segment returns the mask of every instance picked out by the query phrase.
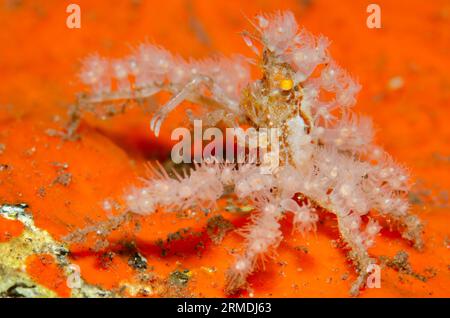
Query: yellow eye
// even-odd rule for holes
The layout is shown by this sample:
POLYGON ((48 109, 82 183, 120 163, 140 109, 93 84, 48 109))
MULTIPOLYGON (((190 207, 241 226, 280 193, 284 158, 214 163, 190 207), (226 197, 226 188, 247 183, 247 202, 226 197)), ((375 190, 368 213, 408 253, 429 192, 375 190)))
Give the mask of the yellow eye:
POLYGON ((284 90, 282 91, 287 91, 292 89, 293 85, 293 83, 292 79, 283 79, 282 81, 281 79, 280 85, 280 89, 284 90))

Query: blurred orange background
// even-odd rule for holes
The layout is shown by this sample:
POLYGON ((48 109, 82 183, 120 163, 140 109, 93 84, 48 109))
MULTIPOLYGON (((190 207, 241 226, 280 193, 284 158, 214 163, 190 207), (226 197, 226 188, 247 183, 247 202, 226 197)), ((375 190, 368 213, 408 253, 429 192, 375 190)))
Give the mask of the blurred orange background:
MULTIPOLYGON (((137 181, 145 161, 163 156, 169 145, 170 121, 160 139, 156 140, 148 128, 150 116, 137 109, 104 122, 87 116, 80 127, 82 139, 76 142, 64 142, 45 133, 49 128, 60 129, 65 123, 68 105, 74 102, 76 93, 83 90, 77 77, 81 59, 93 53, 111 57, 120 57, 130 53, 131 48, 145 41, 159 44, 186 57, 200 58, 216 53, 253 55, 238 33, 251 27, 247 19, 257 14, 289 9, 294 13, 300 24, 313 33, 326 35, 332 42, 330 50, 334 59, 359 80, 363 87, 355 111, 372 116, 377 132, 377 142, 410 169, 415 182, 412 208, 425 222, 425 252, 416 252, 395 233, 384 230, 371 254, 393 256, 399 250, 408 251, 412 267, 418 272, 431 271, 436 275, 423 282, 388 269, 383 270, 382 288, 363 290, 361 297, 450 297, 449 219, 450 155, 450 0, 421 1, 304 0, 266 1, 167 0, 163 1, 128 0, 120 1, 3 0, 0 5, 0 125, 0 142, 5 148, 0 153, 0 164, 10 167, 0 170, 0 203, 28 203, 37 225, 58 238, 76 228, 86 225, 86 219, 101 220, 107 217, 100 204, 106 198, 120 198, 125 187, 137 181), (366 27, 367 7, 373 1, 381 6, 382 29, 370 29, 366 27), (81 29, 68 29, 66 8, 71 2, 81 6, 81 29), (58 172, 54 162, 67 163, 73 178, 68 187, 52 184, 58 172), (392 87, 392 80, 400 80, 400 87, 392 87)), ((260 297, 345 297, 355 274, 343 251, 331 244, 338 236, 332 220, 326 220, 315 235, 304 237, 292 235, 290 220, 283 223, 286 240, 281 245, 276 259, 250 278, 251 290, 241 295, 260 297), (298 246, 307 246, 309 253, 299 252, 298 246)), ((199 252, 194 245, 204 238, 206 218, 181 220, 171 215, 158 214, 142 222, 142 228, 135 238, 142 253, 146 256, 154 274, 163 278, 176 269, 188 269, 193 277, 189 285, 190 296, 223 297, 224 273, 232 260, 227 250, 243 245, 242 237, 230 232, 219 246, 205 240, 204 248, 199 252), (155 242, 186 226, 200 233, 193 241, 173 247, 172 253, 161 256, 155 242)), ((135 274, 121 255, 117 255, 108 269, 99 267, 98 255, 85 247, 74 247, 73 261, 81 266, 82 277, 88 282, 107 288, 116 288, 124 281, 132 281, 135 274)), ((68 296, 67 290, 51 282, 58 274, 42 279, 43 272, 34 270, 29 273, 58 291, 60 296, 68 296)), ((20 234, 19 225, 0 219, 0 240, 6 240, 4 233, 20 234)), ((238 225, 246 220, 223 211, 224 216, 238 225)), ((29 261, 36 268, 36 260, 29 261)))

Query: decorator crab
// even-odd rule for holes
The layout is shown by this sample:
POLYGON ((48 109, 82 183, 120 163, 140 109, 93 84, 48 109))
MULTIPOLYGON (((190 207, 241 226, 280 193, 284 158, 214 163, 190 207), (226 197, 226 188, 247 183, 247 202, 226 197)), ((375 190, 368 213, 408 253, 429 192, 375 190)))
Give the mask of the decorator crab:
MULTIPOLYGON (((239 56, 188 61, 154 45, 142 44, 130 56, 117 60, 109 60, 96 56, 86 58, 80 78, 92 91, 80 97, 77 107, 79 112, 88 111, 103 115, 134 100, 143 101, 162 91, 172 94, 172 98, 151 118, 151 128, 157 136, 167 115, 185 100, 199 105, 203 109, 202 118, 210 127, 221 122, 227 127, 251 126, 257 130, 276 127, 280 131, 279 146, 274 147, 272 141, 268 141, 268 157, 279 156, 279 165, 270 173, 261 173, 261 161, 232 164, 219 158, 194 166, 187 174, 177 174, 173 179, 163 168, 153 169, 151 176, 141 185, 125 191, 127 213, 150 216, 159 210, 178 211, 198 206, 211 206, 230 189, 238 199, 251 202, 256 208, 252 215, 252 221, 242 232, 245 238, 245 250, 228 270, 226 292, 231 295, 246 285, 247 278, 282 241, 279 221, 288 213, 293 213, 294 227, 300 234, 315 230, 320 213, 333 213, 336 217, 338 230, 359 275, 350 292, 355 296, 366 282, 370 266, 376 261, 367 253, 381 227, 370 215, 376 213, 385 218, 419 249, 424 245, 421 238, 422 228, 420 220, 409 212, 407 196, 409 187, 407 171, 380 148, 372 144, 372 128, 370 119, 354 114, 351 110, 361 86, 333 61, 328 52, 329 41, 323 36, 316 37, 299 28, 292 13, 284 12, 266 16, 257 16, 254 24, 255 32, 242 34, 246 43, 258 57, 254 60, 239 56), (251 80, 249 69, 253 66, 260 69, 260 79, 251 80)), ((74 232, 66 238, 72 240, 91 231, 107 231, 110 226, 117 226, 124 218, 120 216, 107 223, 74 232)))

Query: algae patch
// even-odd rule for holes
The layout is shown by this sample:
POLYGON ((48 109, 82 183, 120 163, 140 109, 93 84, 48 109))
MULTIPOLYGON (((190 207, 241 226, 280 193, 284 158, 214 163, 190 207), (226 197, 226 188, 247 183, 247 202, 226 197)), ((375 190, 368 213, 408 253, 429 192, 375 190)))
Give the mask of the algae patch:
MULTIPOLYGON (((0 206, 0 217, 12 220, 18 220, 24 224, 25 228, 21 235, 6 242, 0 243, 0 297, 57 297, 58 295, 53 291, 35 282, 26 272, 26 261, 29 256, 36 254, 49 254, 53 256, 57 263, 63 270, 67 278, 74 274, 74 268, 78 267, 71 263, 66 256, 70 253, 65 243, 58 242, 46 231, 35 226, 33 216, 26 210, 28 206, 24 204, 13 205, 5 204, 0 206)), ((78 288, 71 288, 71 297, 108 297, 113 296, 110 292, 88 284, 83 281, 80 276, 78 288)))

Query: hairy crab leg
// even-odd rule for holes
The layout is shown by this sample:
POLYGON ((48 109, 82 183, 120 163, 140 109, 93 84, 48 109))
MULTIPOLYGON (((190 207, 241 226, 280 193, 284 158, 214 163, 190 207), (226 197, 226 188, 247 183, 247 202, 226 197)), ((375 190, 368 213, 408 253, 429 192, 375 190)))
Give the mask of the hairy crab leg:
POLYGON ((351 287, 350 292, 351 296, 355 296, 359 295, 359 290, 365 286, 367 278, 369 274, 368 270, 370 265, 375 263, 375 260, 370 257, 365 247, 362 242, 358 240, 358 236, 354 234, 346 223, 345 219, 347 216, 338 216, 338 228, 342 239, 345 243, 349 249, 348 256, 354 264, 358 273, 358 277, 351 287))
POLYGON ((95 95, 86 97, 82 97, 78 100, 81 105, 90 104, 98 104, 119 101, 126 100, 145 99, 150 97, 158 93, 163 90, 163 86, 153 86, 149 87, 145 87, 141 89, 134 91, 121 91, 112 93, 105 95, 95 95))
POLYGON ((280 208, 273 204, 269 203, 261 209, 261 213, 255 219, 253 223, 248 229, 245 235, 247 239, 246 250, 243 254, 238 257, 233 266, 229 268, 226 274, 226 285, 225 290, 226 294, 231 295, 244 287, 247 281, 247 277, 251 274, 257 264, 258 260, 266 255, 272 247, 273 249, 278 245, 282 238, 282 234, 280 228, 279 220, 282 216, 280 208))
MULTIPOLYGON (((119 227, 125 222, 136 215, 147 216, 156 212, 158 208, 173 209, 177 211, 182 211, 193 206, 205 206, 214 205, 219 197, 222 195, 223 189, 221 185, 223 177, 215 169, 209 170, 207 166, 198 165, 187 174, 181 175, 174 171, 175 178, 171 177, 158 161, 156 167, 148 163, 148 170, 151 176, 147 178, 143 178, 144 186, 140 188, 135 188, 128 192, 125 197, 126 201, 133 203, 132 205, 128 204, 127 210, 104 221, 98 222, 70 233, 62 239, 69 242, 78 242, 84 240, 89 234, 94 233, 100 236, 106 237, 113 230, 119 227), (194 193, 201 195, 192 200, 187 202, 182 200, 190 199, 194 193), (172 203, 167 201, 167 195, 175 193, 171 198, 172 203), (208 192, 204 192, 205 189, 215 189, 209 192, 209 197, 204 197, 208 192), (199 187, 199 181, 203 189, 195 192, 194 189, 199 187), (159 189, 158 195, 155 195, 156 188, 159 189), (157 198, 164 199, 158 202, 157 198), (161 188, 164 188, 164 192, 161 192, 161 188), (179 188, 174 190, 174 186, 179 188)), ((226 171, 230 171, 231 167, 228 167, 226 171)))
POLYGON ((88 234, 95 232, 98 235, 104 237, 119 227, 123 224, 128 221, 133 217, 133 213, 128 211, 110 218, 106 221, 101 221, 93 224, 84 228, 79 229, 64 236, 61 240, 71 243, 79 243, 85 240, 88 234))
POLYGON ((420 251, 422 251, 424 247, 424 243, 422 237, 423 225, 418 217, 410 213, 405 213, 405 215, 398 216, 394 215, 383 215, 387 218, 390 219, 394 222, 401 228, 400 231, 403 238, 413 243, 414 248, 420 251))
POLYGON ((193 90, 197 88, 202 84, 208 83, 211 81, 209 77, 203 76, 196 77, 182 88, 180 91, 155 114, 150 123, 151 130, 155 133, 155 136, 159 136, 160 128, 167 115, 172 111, 180 104, 191 94, 193 90))

